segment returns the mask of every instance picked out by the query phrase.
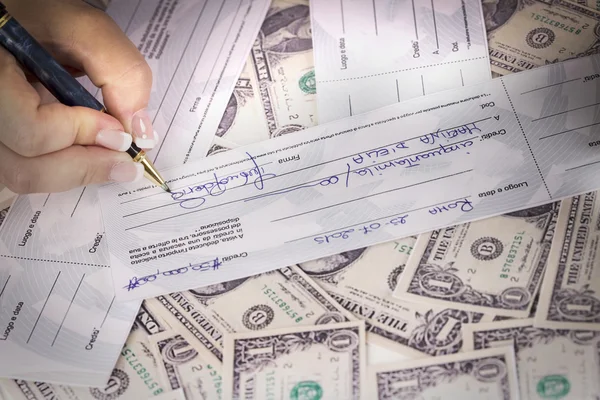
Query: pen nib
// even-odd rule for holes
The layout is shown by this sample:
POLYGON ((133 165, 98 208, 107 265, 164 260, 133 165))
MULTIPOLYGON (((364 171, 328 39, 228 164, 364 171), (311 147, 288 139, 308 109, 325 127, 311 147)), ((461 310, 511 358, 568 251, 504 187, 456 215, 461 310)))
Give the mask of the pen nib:
POLYGON ((170 189, 166 183, 165 183, 161 185, 162 189, 169 193, 172 193, 170 189))

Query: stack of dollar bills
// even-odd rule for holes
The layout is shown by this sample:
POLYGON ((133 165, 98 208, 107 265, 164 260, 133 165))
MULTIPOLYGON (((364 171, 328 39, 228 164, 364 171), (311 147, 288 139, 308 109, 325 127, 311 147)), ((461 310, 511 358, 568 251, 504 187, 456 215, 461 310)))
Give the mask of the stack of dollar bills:
MULTIPOLYGON (((356 250, 250 277, 145 300, 105 388, 68 387, 40 382, 0 380, 0 392, 8 399, 299 399, 598 399, 600 395, 600 195, 596 191, 550 204, 356 250)), ((595 0, 482 0, 488 35, 491 67, 495 77, 598 52, 600 41, 600 3, 595 0), (534 41, 534 46, 521 46, 526 40, 534 41)), ((265 77, 252 57, 248 59, 232 98, 237 110, 224 114, 212 153, 316 125, 315 87, 296 93, 277 93, 287 85, 277 84, 277 80, 297 81, 314 67, 310 41, 309 0, 273 0, 270 14, 296 6, 295 33, 304 46, 284 57, 265 52, 263 62, 278 62, 281 74, 265 77), (274 98, 294 96, 294 122, 282 120, 268 111, 274 98)), ((274 43, 262 43, 257 47, 266 49, 274 43)), ((0 225, 7 212, 0 210, 0 225)))

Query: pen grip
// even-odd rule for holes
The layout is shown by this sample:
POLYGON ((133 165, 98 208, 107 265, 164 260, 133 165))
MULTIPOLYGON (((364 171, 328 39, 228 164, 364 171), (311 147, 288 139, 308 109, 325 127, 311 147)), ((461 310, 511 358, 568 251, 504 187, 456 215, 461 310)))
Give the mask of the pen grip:
POLYGON ((100 111, 104 110, 103 105, 45 50, 37 40, 33 37, 12 17, 0 5, 0 18, 4 18, 5 23, 0 29, 0 43, 24 66, 31 71, 48 90, 62 103, 69 106, 81 106, 90 108, 100 111))

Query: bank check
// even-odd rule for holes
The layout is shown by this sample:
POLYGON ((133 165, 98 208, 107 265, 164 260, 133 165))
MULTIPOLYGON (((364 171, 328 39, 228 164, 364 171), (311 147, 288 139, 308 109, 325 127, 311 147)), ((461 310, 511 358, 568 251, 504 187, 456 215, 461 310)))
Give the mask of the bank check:
POLYGON ((398 2, 386 0, 342 0, 338 1, 310 0, 311 16, 317 90, 318 121, 322 123, 361 113, 416 97, 440 91, 483 82, 491 79, 486 30, 480 0, 410 0, 398 2))
MULTIPOLYGON (((109 184, 99 189, 117 299, 135 299, 212 284, 448 226, 544 204, 600 187, 600 157, 595 146, 599 145, 600 57, 594 56, 551 65, 467 87, 425 96, 303 131, 301 135, 294 134, 224 152, 195 162, 161 171, 174 192, 170 195, 146 184, 109 184)), ((433 273, 429 285, 452 285, 452 282, 438 281, 433 273)), ((505 294, 517 298, 521 292, 505 294)), ((515 272, 507 268, 505 276, 515 272)))
MULTIPOLYGON (((0 376, 65 384, 91 386, 104 385, 112 370, 139 307, 139 301, 125 302, 115 299, 96 186, 90 186, 62 193, 19 196, 11 208, 0 233, 0 376)), ((231 94, 237 78, 266 13, 269 0, 223 0, 217 1, 173 0, 113 0, 107 12, 142 52, 153 70, 154 82, 148 110, 161 137, 160 143, 148 153, 158 168, 182 164, 189 158, 204 156, 231 94)), ((90 91, 102 97, 87 79, 83 81, 90 91)))

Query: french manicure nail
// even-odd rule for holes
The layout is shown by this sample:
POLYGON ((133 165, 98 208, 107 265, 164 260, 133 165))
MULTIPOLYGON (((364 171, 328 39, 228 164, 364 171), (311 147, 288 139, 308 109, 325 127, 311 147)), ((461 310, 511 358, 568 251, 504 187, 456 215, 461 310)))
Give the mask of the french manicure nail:
POLYGON ((96 140, 96 144, 100 145, 109 149, 120 151, 126 151, 130 147, 132 142, 132 138, 130 134, 117 130, 102 130, 97 133, 96 140))
POLYGON ((143 165, 135 162, 121 162, 114 165, 111 170, 109 178, 113 181, 120 182, 135 182, 141 180, 143 176, 144 172, 143 165))
POLYGON ((158 138, 156 132, 154 131, 151 119, 147 112, 144 110, 140 110, 133 115, 132 124, 132 133, 134 136, 134 140, 138 147, 143 148, 149 149, 154 147, 158 143, 158 138))

